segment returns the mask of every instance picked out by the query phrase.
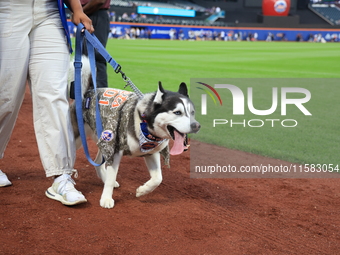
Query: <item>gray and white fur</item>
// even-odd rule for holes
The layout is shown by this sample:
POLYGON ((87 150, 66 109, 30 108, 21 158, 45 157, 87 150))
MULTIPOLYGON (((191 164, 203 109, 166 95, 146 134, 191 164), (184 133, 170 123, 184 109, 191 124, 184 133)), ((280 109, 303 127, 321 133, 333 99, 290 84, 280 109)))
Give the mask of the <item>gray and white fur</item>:
MULTIPOLYGON (((106 88, 97 89, 96 95, 92 87, 91 76, 88 61, 85 57, 83 61, 82 84, 84 93, 83 100, 83 116, 86 135, 93 138, 99 148, 94 161, 99 164, 105 158, 105 163, 95 168, 98 175, 104 183, 104 187, 99 204, 105 208, 114 208, 113 189, 119 187, 116 178, 121 159, 125 154, 134 157, 143 157, 151 177, 145 184, 137 188, 136 193, 137 197, 148 194, 158 187, 162 181, 161 160, 159 156, 163 155, 167 164, 169 160, 169 140, 174 140, 170 154, 180 154, 185 148, 185 136, 189 133, 195 133, 199 131, 200 125, 195 119, 195 108, 188 96, 187 86, 184 82, 180 84, 178 92, 165 91, 160 83, 156 92, 145 94, 142 99, 138 98, 135 93, 118 89, 106 88), (95 123, 95 112, 96 96, 98 97, 103 128, 103 133, 97 138, 95 123), (146 139, 141 130, 141 125, 144 121, 149 134, 146 139), (157 140, 148 140, 150 137, 157 140)), ((77 149, 83 146, 79 134, 74 101, 71 106, 71 114, 77 149)))

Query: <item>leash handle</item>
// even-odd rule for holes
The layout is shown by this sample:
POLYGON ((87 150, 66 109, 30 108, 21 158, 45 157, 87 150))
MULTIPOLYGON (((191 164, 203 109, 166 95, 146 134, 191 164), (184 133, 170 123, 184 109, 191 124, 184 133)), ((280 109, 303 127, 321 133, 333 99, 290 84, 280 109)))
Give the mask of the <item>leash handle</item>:
POLYGON ((96 69, 95 54, 93 45, 91 43, 87 43, 88 54, 90 63, 92 77, 93 87, 94 85, 94 90, 96 97, 96 128, 98 140, 103 130, 102 126, 102 122, 101 118, 99 105, 98 100, 97 92, 96 73, 96 69))
MULTIPOLYGON (((82 55, 82 51, 84 35, 84 26, 78 25, 78 28, 76 34, 75 60, 74 62, 75 72, 74 91, 75 95, 76 113, 78 127, 84 150, 86 157, 91 164, 95 166, 99 166, 102 164, 98 164, 92 160, 89 154, 86 137, 84 126, 83 112, 82 93, 81 71, 82 65, 81 59, 82 55)), ((97 124, 97 117, 100 117, 99 110, 96 105, 96 126, 97 124)), ((102 127, 97 127, 97 135, 100 136, 102 127)), ((91 51, 91 47, 89 51, 91 51)), ((94 50, 93 55, 94 57, 94 50)))

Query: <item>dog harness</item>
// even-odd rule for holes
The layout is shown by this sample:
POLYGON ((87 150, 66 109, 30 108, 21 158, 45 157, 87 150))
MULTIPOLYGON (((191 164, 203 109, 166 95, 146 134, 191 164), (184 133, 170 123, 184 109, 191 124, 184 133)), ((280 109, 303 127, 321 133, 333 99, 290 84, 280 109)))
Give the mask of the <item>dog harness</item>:
MULTIPOLYGON (((94 90, 91 90, 86 93, 84 97, 83 116, 85 122, 96 132, 96 105, 96 96, 97 96, 100 109, 100 113, 102 121, 103 130, 98 140, 97 145, 102 153, 105 160, 108 165, 113 165, 114 154, 122 150, 124 151, 124 155, 131 155, 127 141, 127 135, 130 130, 135 130, 134 125, 134 111, 139 98, 135 93, 123 90, 108 88, 97 88, 96 95, 94 90)), ((140 126, 141 130, 140 138, 134 137, 139 141, 141 151, 146 154, 167 140, 155 137, 148 132, 146 122, 142 122, 140 126)), ((169 164, 169 150, 167 145, 161 152, 167 165, 169 164)), ((129 132, 133 134, 135 132, 129 132)))

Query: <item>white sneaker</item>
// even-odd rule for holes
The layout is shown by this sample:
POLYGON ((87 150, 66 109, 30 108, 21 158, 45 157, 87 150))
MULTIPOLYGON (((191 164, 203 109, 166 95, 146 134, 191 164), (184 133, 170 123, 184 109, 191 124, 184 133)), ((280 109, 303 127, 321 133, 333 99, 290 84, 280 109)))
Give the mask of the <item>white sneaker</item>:
POLYGON ((74 205, 87 202, 87 201, 83 194, 79 191, 78 191, 74 188, 75 182, 71 177, 71 175, 67 174, 63 174, 54 180, 54 182, 51 187, 47 189, 45 193, 47 197, 61 202, 62 204, 67 205, 74 205))
POLYGON ((12 183, 8 180, 7 175, 0 170, 0 187, 3 187, 12 185, 12 183))

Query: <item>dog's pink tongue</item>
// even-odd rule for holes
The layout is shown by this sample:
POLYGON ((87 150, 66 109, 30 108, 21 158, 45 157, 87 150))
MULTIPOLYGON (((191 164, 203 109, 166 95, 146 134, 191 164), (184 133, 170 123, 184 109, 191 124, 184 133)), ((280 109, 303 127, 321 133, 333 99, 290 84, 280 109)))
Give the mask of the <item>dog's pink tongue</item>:
POLYGON ((175 135, 174 142, 174 143, 170 151, 171 156, 172 155, 176 155, 181 154, 184 150, 185 149, 184 144, 184 137, 180 135, 177 131, 174 131, 174 137, 175 135))

